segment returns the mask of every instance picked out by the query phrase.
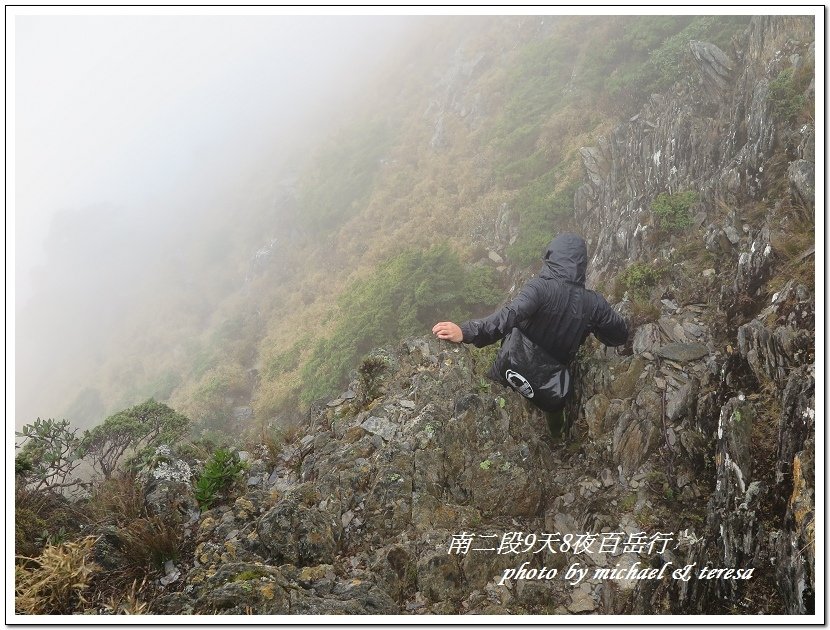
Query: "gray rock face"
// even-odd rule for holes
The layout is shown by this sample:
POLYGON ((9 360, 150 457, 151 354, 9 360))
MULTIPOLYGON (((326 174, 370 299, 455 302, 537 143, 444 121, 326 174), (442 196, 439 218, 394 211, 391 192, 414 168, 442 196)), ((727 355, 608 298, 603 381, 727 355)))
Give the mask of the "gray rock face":
POLYGON ((722 50, 713 44, 697 41, 690 41, 690 51, 700 70, 701 80, 705 85, 708 91, 714 92, 713 98, 717 98, 730 84, 730 79, 734 63, 722 50))
POLYGON ((661 347, 657 352, 660 357, 681 363, 685 363, 698 360, 708 355, 709 351, 707 345, 700 343, 672 343, 661 347))
POLYGON ((756 319, 739 328, 737 338, 739 351, 746 359, 754 374, 761 382, 772 381, 782 386, 787 382, 787 370, 792 366, 805 363, 808 359, 811 343, 808 331, 787 326, 778 326, 772 331, 756 319))
MULTIPOLYGON (((612 277, 633 262, 667 262, 673 272, 651 297, 662 298, 660 315, 634 329, 630 350, 647 364, 633 384, 617 371, 588 363, 581 374, 579 423, 635 493, 626 498, 635 515, 646 501, 644 495, 664 473, 671 493, 683 502, 707 497, 706 522, 679 547, 673 561, 700 565, 756 567, 755 579, 777 594, 777 609, 800 613, 811 610, 813 593, 812 484, 800 470, 810 470, 812 397, 809 370, 814 361, 814 296, 791 281, 771 297, 770 280, 783 271, 776 249, 777 225, 792 221, 772 206, 791 204, 810 213, 815 203, 813 126, 779 121, 770 85, 782 70, 799 67, 811 58, 811 27, 807 21, 783 17, 757 17, 730 54, 704 42, 691 42, 690 55, 700 73, 690 81, 679 80, 670 94, 654 96, 639 113, 592 146, 581 150, 586 179, 575 195, 575 214, 590 241, 589 285, 612 277), (650 208, 658 193, 695 190, 699 201, 693 227, 681 236, 654 238, 650 208), (689 301, 701 303, 706 315, 690 317, 684 310, 689 301), (682 270, 684 256, 695 256, 695 247, 708 254, 682 270), (699 486, 703 470, 714 479, 714 487, 699 486), (770 202, 764 211, 754 215, 746 209, 770 202), (782 409, 781 417, 769 418, 775 409, 782 409), (654 464, 662 456, 666 471, 654 464), (802 559, 792 549, 807 549, 802 559)), ((635 588, 632 609, 653 612, 658 605, 676 612, 711 611, 714 601, 725 607, 741 606, 752 585, 726 579, 635 588)), ((810 260, 809 247, 796 261, 810 260)))
POLYGON ((769 277, 774 254, 770 241, 769 228, 763 227, 751 244, 749 250, 741 253, 738 260, 738 267, 732 291, 737 294, 742 293, 749 296, 755 296, 759 288, 769 277))
POLYGON ((808 209, 813 207, 815 203, 815 165, 813 161, 799 159, 790 163, 787 173, 790 185, 790 192, 793 202, 801 205, 808 209))

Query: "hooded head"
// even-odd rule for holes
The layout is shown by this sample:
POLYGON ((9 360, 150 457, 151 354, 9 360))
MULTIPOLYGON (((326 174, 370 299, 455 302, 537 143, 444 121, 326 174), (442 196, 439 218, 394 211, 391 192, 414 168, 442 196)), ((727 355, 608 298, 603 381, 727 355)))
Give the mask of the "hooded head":
POLYGON ((540 276, 584 285, 587 265, 587 247, 585 241, 581 236, 571 233, 563 233, 552 240, 548 246, 544 258, 544 264, 540 276))

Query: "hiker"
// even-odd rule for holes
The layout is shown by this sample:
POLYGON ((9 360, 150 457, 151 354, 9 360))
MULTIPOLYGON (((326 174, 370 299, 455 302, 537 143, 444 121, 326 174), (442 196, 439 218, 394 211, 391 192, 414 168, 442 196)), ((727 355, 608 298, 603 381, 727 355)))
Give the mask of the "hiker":
POLYGON ((469 343, 482 347, 511 336, 517 328, 523 345, 520 349, 525 360, 537 364, 499 371, 500 360, 504 368, 507 339, 502 346, 499 357, 488 376, 513 388, 545 411, 559 413, 559 417, 547 415, 552 434, 557 432, 554 425, 558 423, 561 431, 564 419, 561 412, 570 389, 569 374, 566 367, 574 359, 581 344, 591 332, 606 346, 620 346, 628 340, 628 325, 601 295, 584 287, 587 262, 587 248, 583 237, 572 233, 563 233, 550 242, 546 251, 541 272, 524 285, 516 298, 488 317, 464 322, 460 326, 452 322, 439 322, 431 329, 438 338, 457 343, 469 343), (548 362, 560 364, 561 373, 555 373, 557 382, 552 400, 546 407, 542 402, 542 390, 550 379, 550 374, 535 374, 536 390, 521 373, 532 374, 548 362))

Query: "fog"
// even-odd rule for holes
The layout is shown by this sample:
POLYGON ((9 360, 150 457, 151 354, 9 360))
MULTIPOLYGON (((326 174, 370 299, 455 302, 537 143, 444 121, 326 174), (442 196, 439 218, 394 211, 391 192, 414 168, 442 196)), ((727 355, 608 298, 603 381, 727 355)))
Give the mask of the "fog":
POLYGON ((182 264, 179 243, 211 238, 218 214, 233 214, 240 204, 270 203, 270 186, 291 172, 292 160, 331 130, 341 112, 359 102, 361 89, 415 25, 416 18, 333 16, 73 16, 15 15, 14 19, 14 157, 15 281, 14 302, 15 324, 15 423, 18 427, 38 417, 59 417, 66 392, 83 390, 83 384, 72 377, 114 350, 108 347, 107 332, 147 291, 146 283, 159 277, 178 281, 193 268, 182 264))

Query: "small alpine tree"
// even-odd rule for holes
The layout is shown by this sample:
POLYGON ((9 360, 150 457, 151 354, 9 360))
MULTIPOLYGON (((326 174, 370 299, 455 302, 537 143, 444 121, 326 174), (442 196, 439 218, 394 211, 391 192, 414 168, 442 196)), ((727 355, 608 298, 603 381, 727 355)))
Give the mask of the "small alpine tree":
POLYGON ((76 435, 77 429, 71 428, 68 420, 41 419, 37 418, 34 423, 23 426, 20 432, 16 432, 16 436, 24 438, 19 446, 20 451, 15 458, 15 476, 23 485, 31 487, 35 490, 51 490, 60 491, 77 485, 79 480, 70 478, 72 473, 81 462, 77 451, 79 441, 76 435))
POLYGON ((103 423, 84 433, 80 441, 79 452, 85 458, 89 458, 94 469, 102 474, 105 479, 109 479, 123 456, 128 450, 135 453, 145 448, 178 441, 186 434, 190 423, 189 419, 162 403, 149 399, 143 403, 109 416, 103 423))

